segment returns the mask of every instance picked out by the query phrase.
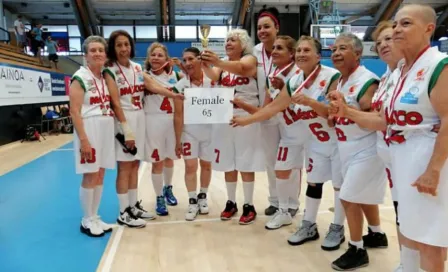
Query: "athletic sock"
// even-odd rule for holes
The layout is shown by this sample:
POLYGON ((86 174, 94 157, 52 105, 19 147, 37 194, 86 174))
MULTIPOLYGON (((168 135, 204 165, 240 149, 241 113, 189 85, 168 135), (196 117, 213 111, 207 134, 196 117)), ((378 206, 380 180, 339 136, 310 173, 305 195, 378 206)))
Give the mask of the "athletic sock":
POLYGON ((94 216, 98 214, 98 210, 100 205, 102 194, 103 189, 103 185, 99 185, 94 188, 94 192, 92 208, 92 215, 94 216))
POLYGON ((254 205, 253 204, 253 199, 254 185, 254 181, 246 182, 247 181, 243 182, 244 198, 244 204, 254 205))
POLYGON ((276 181, 276 186, 278 195, 279 203, 279 207, 283 212, 287 212, 289 207, 289 202, 290 190, 291 186, 289 179, 283 179, 277 178, 276 181))
POLYGON ((237 182, 226 182, 226 186, 227 190, 228 200, 233 201, 231 202, 236 203, 236 196, 237 182))
POLYGON ((359 241, 354 241, 350 240, 350 244, 357 247, 359 249, 363 249, 364 247, 363 240, 359 241))
POLYGON ((197 199, 197 192, 195 191, 191 191, 193 192, 188 192, 189 198, 189 199, 194 198, 192 199, 197 199))
POLYGON ((125 209, 129 207, 129 198, 127 193, 123 194, 118 194, 119 204, 120 208, 120 212, 122 213, 126 210, 125 209))
POLYGON ((155 173, 151 174, 152 182, 155 194, 157 195, 155 196, 162 196, 163 192, 163 178, 162 174, 153 174, 155 173))
POLYGON ((168 167, 164 167, 163 172, 163 177, 164 185, 167 186, 172 185, 173 171, 174 173, 173 167, 169 168, 168 167))
POLYGON ((312 223, 316 223, 316 220, 318 211, 321 201, 321 199, 312 198, 307 196, 305 202, 305 210, 303 219, 312 223))
POLYGON ((92 210, 94 193, 94 189, 92 188, 86 188, 80 187, 80 193, 79 191, 80 200, 82 207, 85 219, 92 217, 92 210))
POLYGON ((368 227, 370 228, 372 232, 376 233, 380 233, 384 234, 384 232, 382 232, 380 225, 376 226, 373 226, 369 225, 368 227))
POLYGON ((345 217, 346 219, 345 211, 343 207, 342 203, 339 197, 339 195, 340 191, 334 191, 334 218, 333 223, 337 225, 344 225, 345 217))
POLYGON ((412 249, 409 248, 402 245, 402 257, 401 261, 403 265, 403 271, 410 272, 419 272, 420 270, 420 256, 419 251, 412 249))
POLYGON ((131 206, 133 206, 137 203, 138 199, 137 201, 138 195, 138 189, 128 189, 129 205, 131 206))
POLYGON ((202 193, 207 194, 208 192, 208 188, 205 188, 201 187, 200 189, 200 193, 202 193))

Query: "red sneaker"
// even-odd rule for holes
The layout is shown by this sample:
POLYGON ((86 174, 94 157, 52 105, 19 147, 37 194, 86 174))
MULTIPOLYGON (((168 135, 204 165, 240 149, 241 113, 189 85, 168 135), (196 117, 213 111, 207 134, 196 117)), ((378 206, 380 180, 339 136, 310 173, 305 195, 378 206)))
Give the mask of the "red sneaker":
POLYGON ((226 204, 226 206, 224 210, 221 214, 221 220, 230 220, 238 211, 236 203, 232 202, 233 201, 228 200, 226 204))
POLYGON ((247 225, 252 223, 255 221, 257 214, 253 205, 245 204, 243 207, 243 213, 241 217, 240 216, 239 224, 243 225, 247 225))

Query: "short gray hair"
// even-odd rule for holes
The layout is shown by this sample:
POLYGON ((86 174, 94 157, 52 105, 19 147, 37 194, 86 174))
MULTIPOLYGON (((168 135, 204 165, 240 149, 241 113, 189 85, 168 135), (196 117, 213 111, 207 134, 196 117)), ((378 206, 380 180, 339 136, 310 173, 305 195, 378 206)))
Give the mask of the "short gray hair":
POLYGON ((83 53, 87 54, 90 43, 94 43, 95 42, 100 43, 104 45, 105 51, 107 51, 107 43, 105 39, 103 37, 99 36, 88 36, 83 43, 82 48, 83 53))
POLYGON ((247 31, 243 29, 231 29, 227 34, 227 39, 231 37, 237 37, 241 43, 243 50, 243 55, 250 54, 252 54, 253 49, 253 45, 250 36, 249 36, 247 31))
POLYGON ((351 44, 355 52, 357 52, 362 55, 363 49, 363 44, 362 42, 355 34, 346 32, 348 33, 342 33, 336 38, 335 43, 339 40, 348 40, 351 44))

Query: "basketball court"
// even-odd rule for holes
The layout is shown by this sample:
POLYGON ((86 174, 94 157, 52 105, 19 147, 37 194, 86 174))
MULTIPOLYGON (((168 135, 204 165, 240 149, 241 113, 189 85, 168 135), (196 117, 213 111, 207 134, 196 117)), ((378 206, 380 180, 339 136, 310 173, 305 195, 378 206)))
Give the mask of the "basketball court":
MULTIPOLYGON (((265 230, 264 225, 268 219, 263 213, 267 205, 267 181, 264 173, 257 173, 254 200, 259 217, 253 225, 241 226, 236 219, 222 223, 219 217, 227 199, 223 174, 214 172, 208 195, 211 214, 205 216, 201 215, 192 223, 184 220, 188 197, 183 181, 184 165, 181 160, 176 161, 173 186, 180 205, 169 208, 170 215, 148 222, 146 228, 138 229, 115 227, 113 232, 101 238, 93 239, 82 234, 79 229, 82 212, 79 206, 79 188, 81 177, 75 174, 72 135, 61 135, 56 137, 48 137, 44 142, 14 143, 0 147, 1 174, 0 197, 2 222, 0 226, 0 257, 1 271, 212 271, 294 271, 333 271, 329 264, 347 249, 347 242, 337 251, 327 252, 320 250, 320 244, 332 219, 333 192, 330 184, 325 185, 323 198, 317 221, 321 239, 298 247, 288 246, 287 239, 294 231, 298 220, 303 215, 304 199, 302 194, 300 212, 294 219, 293 225, 272 231, 265 230)), ((396 240, 394 214, 389 191, 380 210, 382 227, 389 237, 389 249, 369 249, 370 265, 358 271, 393 271, 398 263, 399 252, 396 240)), ((105 222, 115 223, 118 210, 118 202, 115 190, 116 171, 106 171, 104 191, 99 213, 105 222)), ((139 196, 147 210, 154 210, 155 198, 150 180, 151 166, 145 163, 139 169, 139 196)), ((242 186, 239 182, 237 202, 240 208, 243 201, 242 186)), ((302 182, 302 192, 306 186, 302 182)))

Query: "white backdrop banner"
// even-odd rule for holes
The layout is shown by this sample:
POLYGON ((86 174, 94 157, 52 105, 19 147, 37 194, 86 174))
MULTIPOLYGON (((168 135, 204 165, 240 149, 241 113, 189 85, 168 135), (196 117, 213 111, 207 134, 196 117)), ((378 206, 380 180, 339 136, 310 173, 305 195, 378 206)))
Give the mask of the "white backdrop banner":
POLYGON ((52 95, 51 74, 34 70, 21 68, 0 64, 0 99, 29 98, 51 97, 52 95))
POLYGON ((233 116, 233 105, 230 101, 234 96, 234 88, 186 88, 184 91, 185 100, 184 101, 184 124, 229 124, 231 119, 233 116))
MULTIPOLYGON (((207 49, 208 49, 216 53, 221 58, 227 57, 226 56, 225 47, 225 42, 209 42, 208 45, 207 49)), ((192 47, 196 47, 197 48, 201 51, 203 51, 202 43, 200 42, 192 42, 191 45, 192 47)))

